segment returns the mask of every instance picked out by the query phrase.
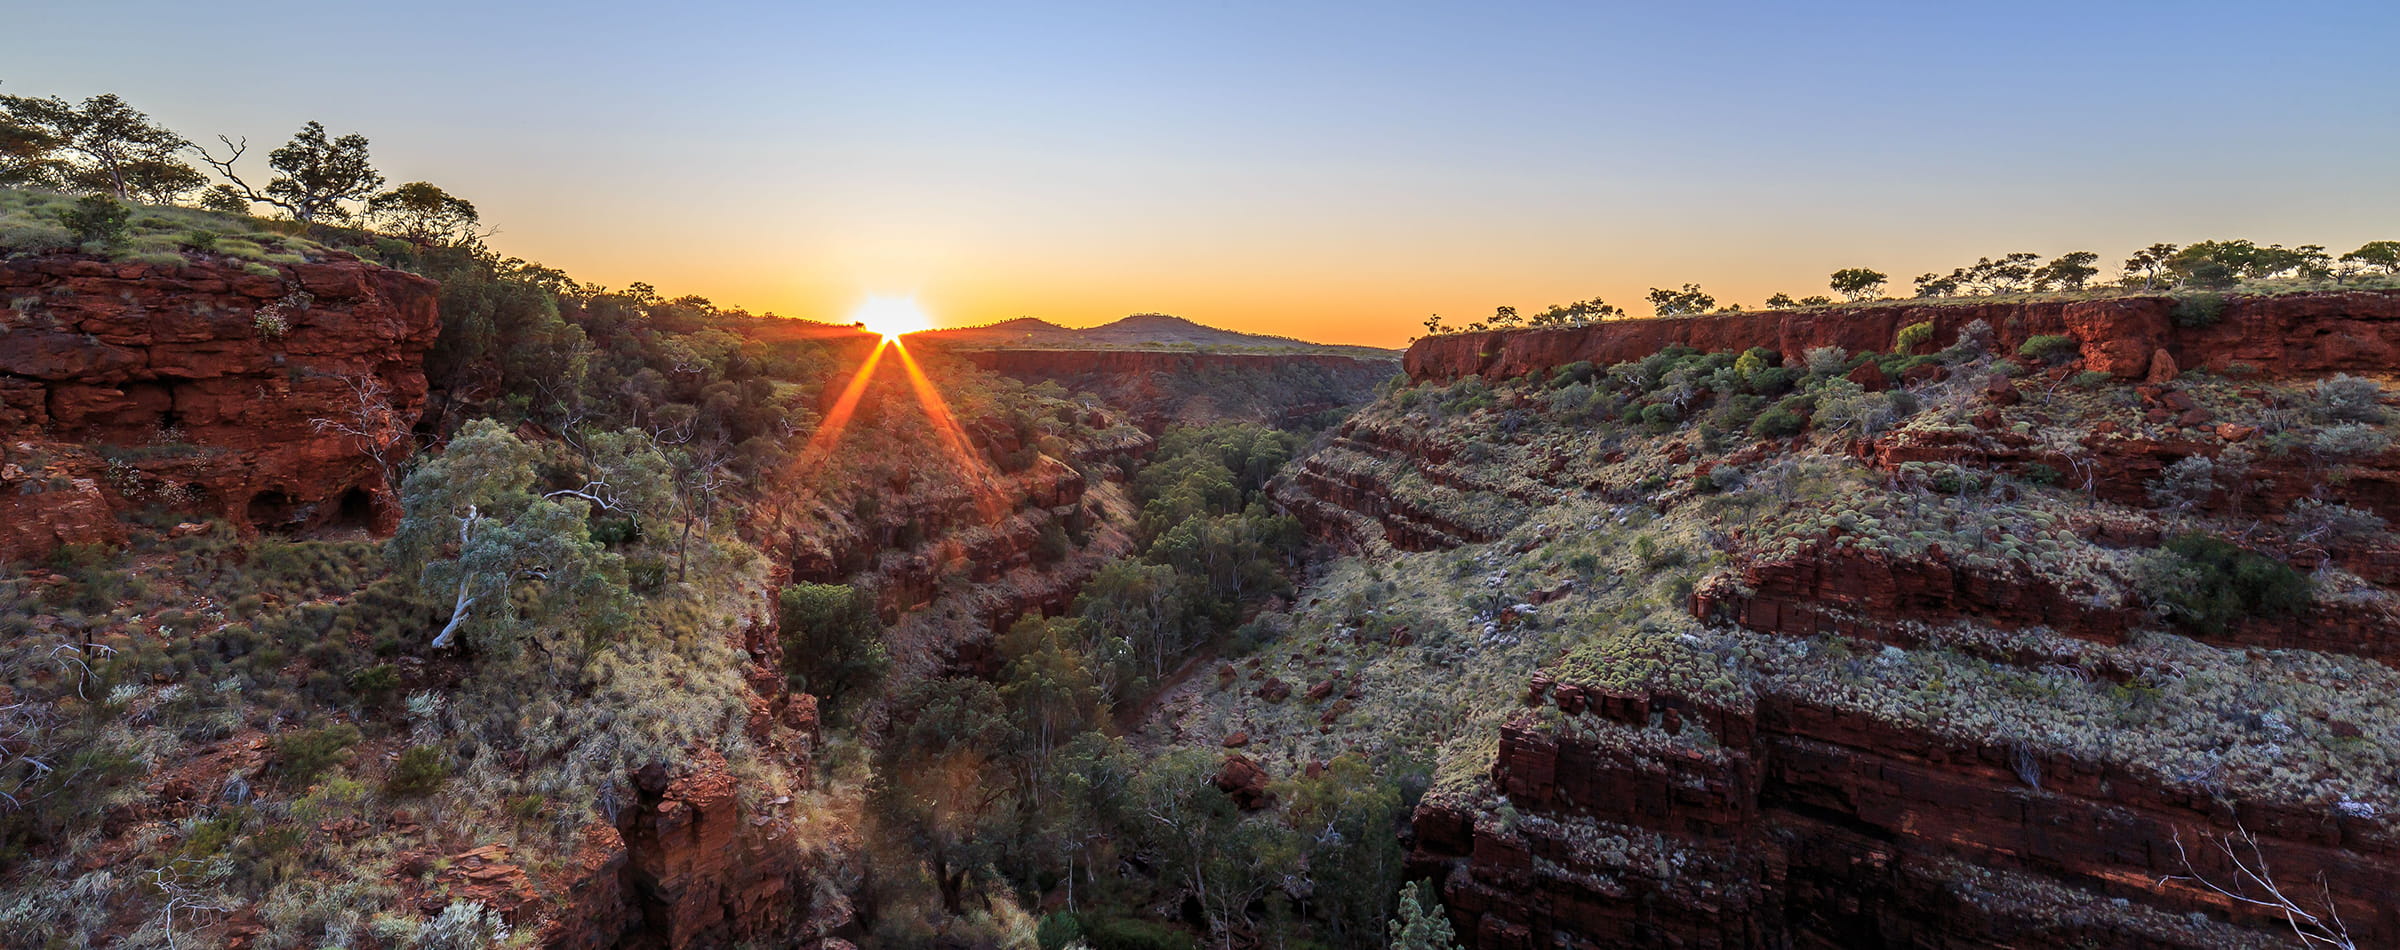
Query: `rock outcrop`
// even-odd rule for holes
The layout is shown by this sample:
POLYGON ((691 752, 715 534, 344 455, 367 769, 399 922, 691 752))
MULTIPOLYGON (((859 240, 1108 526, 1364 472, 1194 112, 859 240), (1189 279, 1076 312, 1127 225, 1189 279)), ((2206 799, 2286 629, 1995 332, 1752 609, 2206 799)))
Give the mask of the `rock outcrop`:
POLYGON ((1476 947, 2022 946, 2034 941, 2110 947, 2270 947, 2281 918, 2209 892, 2188 878, 2195 869, 2230 881, 2230 868, 2203 846, 2236 822, 2256 836, 2266 864, 2313 889, 2320 879, 2358 946, 2385 946, 2400 938, 2400 913, 2383 897, 2400 885, 2400 844, 2376 824, 2248 804, 2233 806, 2113 765, 2028 755, 2003 743, 1965 744, 1792 696, 1769 696, 1750 709, 1717 708, 1668 694, 1595 692, 1537 677, 1531 700, 1566 712, 1563 724, 1527 713, 1503 730, 1491 777, 1518 813, 1508 820, 1451 804, 1431 803, 1415 815, 1415 867, 1447 874, 1443 898, 1476 947), (1702 743, 1663 744, 1651 728, 1661 718, 1709 737, 1702 743), (2237 929, 2214 919, 2224 915, 2259 929, 2237 929))
POLYGON ((383 447, 400 453, 427 397, 423 358, 439 333, 434 282, 330 252, 321 261, 271 266, 197 257, 179 265, 113 262, 81 255, 0 260, 0 559, 39 557, 61 544, 115 541, 117 513, 145 506, 219 516, 251 530, 294 531, 340 522, 387 528, 397 519, 397 505, 368 444, 318 426, 319 420, 366 425, 398 440, 383 447))
POLYGON ((2240 363, 2264 375, 2327 375, 2340 371, 2384 371, 2400 362, 2400 290, 2225 296, 2215 317, 2177 320, 2178 299, 2164 296, 1995 303, 1891 304, 1606 322, 1582 327, 1457 333, 1419 339, 1403 359, 1411 380, 1446 382, 1474 375, 1500 380, 1583 360, 1603 366, 1641 358, 1676 344, 1711 351, 1738 351, 1762 345, 1796 361, 1807 349, 1835 345, 1852 352, 1889 351, 1900 328, 1924 322, 1934 325, 1928 350, 1955 343, 1961 330, 1978 321, 1992 328, 1994 348, 2010 353, 2034 336, 2057 335, 2072 339, 2089 369, 2137 381, 2152 374, 2155 355, 2166 354, 2161 366, 2225 371, 2240 363))

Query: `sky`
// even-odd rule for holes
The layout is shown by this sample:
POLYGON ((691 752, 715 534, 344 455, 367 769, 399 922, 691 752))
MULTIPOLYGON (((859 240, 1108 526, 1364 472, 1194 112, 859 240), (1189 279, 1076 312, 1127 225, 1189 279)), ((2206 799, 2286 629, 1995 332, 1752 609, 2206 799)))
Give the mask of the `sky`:
POLYGON ((428 180, 477 204, 499 249, 614 288, 638 281, 762 313, 840 321, 870 295, 912 295, 940 325, 973 325, 1026 315, 1084 326, 1143 311, 1327 342, 1400 346, 1437 312, 1453 323, 1597 295, 1641 315, 1645 289, 1697 282, 1725 303, 1822 292, 1830 270, 1863 265, 1907 279, 2012 251, 2094 250, 2111 262, 2148 243, 2236 237, 2345 250, 2400 230, 2400 2, 1778 3, 1258 3, 1102 4, 341 2, 0 0, 0 91, 72 98, 112 91, 194 140, 248 136, 255 162, 308 119, 365 135, 390 181, 428 180))

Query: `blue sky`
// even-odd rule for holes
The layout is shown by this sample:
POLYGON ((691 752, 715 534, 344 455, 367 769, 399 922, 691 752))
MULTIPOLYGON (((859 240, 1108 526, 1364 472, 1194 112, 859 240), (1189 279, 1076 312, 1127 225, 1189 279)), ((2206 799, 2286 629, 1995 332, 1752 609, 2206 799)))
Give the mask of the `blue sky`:
POLYGON ((867 293, 914 293, 945 323, 975 323, 1027 314, 1084 324, 1142 310, 1347 342, 1398 343, 1431 311, 1469 320, 1500 303, 1529 307, 1599 294, 1635 310, 1643 289, 1697 280, 1728 301, 1821 291, 1825 272, 1855 263, 1906 277, 2009 251, 2097 250, 2110 261, 2149 241, 2233 237, 2346 248, 2399 235, 2400 3, 1847 4, 884 4, 134 3, 17 4, 0 39, 0 90, 74 97, 113 90, 194 139, 247 134, 265 151, 308 118, 367 134, 392 180, 431 180, 476 202, 500 233, 494 245, 609 285, 639 281, 785 315, 835 318, 867 293))

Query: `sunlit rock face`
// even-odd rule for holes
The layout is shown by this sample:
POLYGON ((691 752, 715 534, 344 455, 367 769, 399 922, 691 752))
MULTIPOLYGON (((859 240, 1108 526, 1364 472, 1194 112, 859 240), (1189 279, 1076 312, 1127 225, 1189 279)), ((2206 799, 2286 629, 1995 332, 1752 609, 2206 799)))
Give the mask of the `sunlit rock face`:
POLYGON ((340 522, 387 528, 398 512, 368 446, 319 422, 359 423, 364 405, 369 426, 403 437, 426 406, 424 359, 439 329, 434 282, 330 252, 317 262, 269 266, 198 257, 179 265, 114 262, 69 254, 0 261, 0 558, 40 557, 60 544, 115 540, 115 513, 148 506, 222 517, 244 528, 288 532, 340 522))
POLYGON ((1888 350, 1900 328, 1919 323, 1933 324, 1932 349, 1955 342, 1961 329, 1979 321, 1991 328, 1994 349, 2007 354, 2035 336, 2062 335, 2072 339, 2089 369, 2131 380, 2146 377, 2157 354, 2166 353, 2175 366, 2223 372, 2241 363, 2265 375, 2319 375, 2386 370, 2400 364, 2400 291, 2373 290, 2271 295, 2235 295, 2224 298, 2222 311, 2207 326, 2186 326, 2176 320, 2177 300, 2164 296, 1993 303, 1893 304, 1605 322, 1583 327, 1457 333, 1421 339, 1408 350, 1404 364, 1412 380, 1445 382, 1473 375, 1499 380, 1583 360, 1603 366, 1642 358, 1674 344, 1715 352, 1764 346, 1794 360, 1814 347, 1839 346, 1851 352, 1888 350))

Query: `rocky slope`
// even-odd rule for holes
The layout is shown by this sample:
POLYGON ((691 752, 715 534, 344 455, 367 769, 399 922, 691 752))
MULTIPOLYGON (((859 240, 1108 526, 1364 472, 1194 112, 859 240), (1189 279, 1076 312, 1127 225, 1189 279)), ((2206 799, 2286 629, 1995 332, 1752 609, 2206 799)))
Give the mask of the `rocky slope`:
POLYGON ((2352 382, 2315 386, 2331 371, 2389 372, 2393 294, 2232 298, 2214 327, 2176 327, 2168 300, 1858 310, 1629 323, 1421 340, 1407 363, 1420 383, 1369 408, 1275 486, 1279 503, 1356 556, 1334 566, 1283 619, 1285 642, 1226 671, 1220 688, 1166 724, 1187 740, 1233 736, 1271 772, 1297 771, 1340 752, 1434 750, 1435 785, 1415 814, 1413 866, 1436 877, 1459 932, 1477 947, 2285 946, 2292 936, 2284 917, 2211 891, 2198 878, 2246 890, 2221 841, 2368 947, 2400 942, 2400 916, 2380 896, 2400 887, 2392 776, 2400 765, 2400 596, 2392 588, 2390 412, 2352 382), (2302 586, 2304 602, 2205 599, 2264 577, 2302 586), (1883 356, 1900 327, 1930 319, 1940 354, 1883 356), (1995 357, 2044 332, 2080 341, 2054 358, 1995 357), (1789 354, 1786 368, 1734 358, 1754 345, 1789 354), (2247 574, 2209 574, 2189 552, 2204 549, 2247 574), (1814 370, 1796 365, 1811 348, 1849 350, 1814 370))
POLYGON ((39 557, 61 544, 119 540, 116 514, 157 502, 215 514, 245 528, 289 532, 337 522, 387 525, 398 517, 391 489, 361 440, 320 427, 320 420, 367 425, 389 435, 384 447, 405 455, 409 431, 426 402, 423 356, 439 332, 433 282, 338 255, 313 263, 266 265, 197 258, 176 266, 54 255, 0 260, 0 560, 39 557))

